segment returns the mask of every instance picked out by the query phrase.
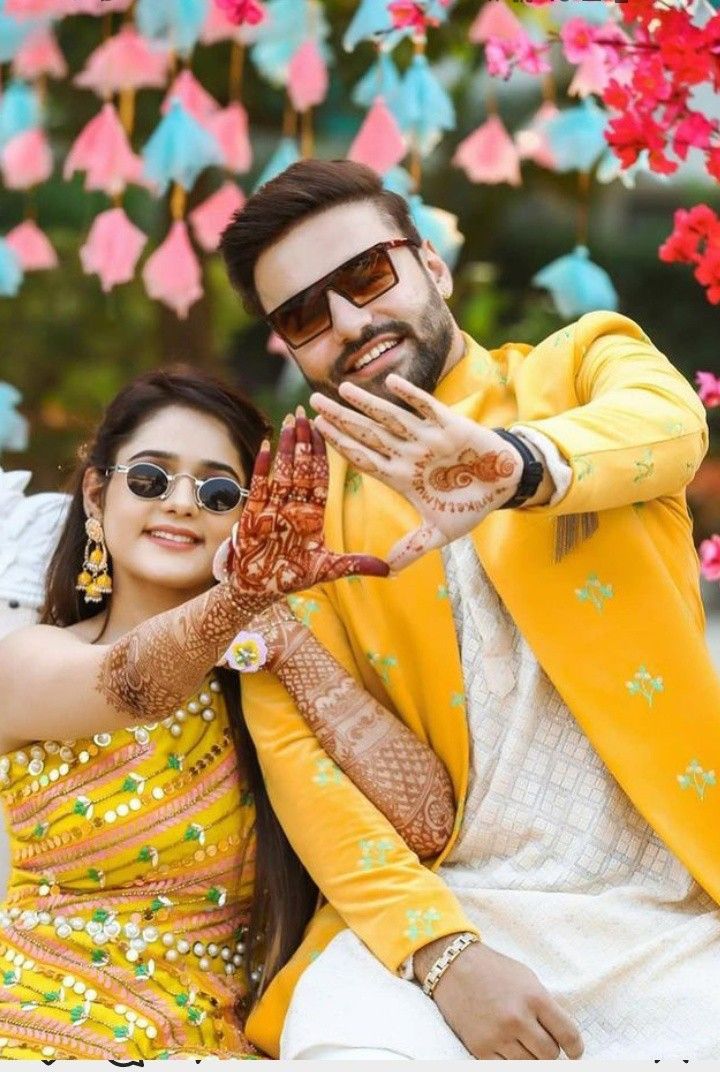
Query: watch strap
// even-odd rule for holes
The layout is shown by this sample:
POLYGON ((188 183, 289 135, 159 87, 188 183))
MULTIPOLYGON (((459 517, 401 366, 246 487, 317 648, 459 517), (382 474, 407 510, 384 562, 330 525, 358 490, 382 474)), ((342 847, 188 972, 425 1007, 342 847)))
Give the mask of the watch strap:
POLYGON ((515 495, 498 509, 508 509, 520 507, 529 499, 535 495, 543 479, 544 473, 544 467, 542 462, 536 459, 529 447, 518 435, 501 428, 493 428, 494 432, 515 448, 522 458, 523 468, 515 495))

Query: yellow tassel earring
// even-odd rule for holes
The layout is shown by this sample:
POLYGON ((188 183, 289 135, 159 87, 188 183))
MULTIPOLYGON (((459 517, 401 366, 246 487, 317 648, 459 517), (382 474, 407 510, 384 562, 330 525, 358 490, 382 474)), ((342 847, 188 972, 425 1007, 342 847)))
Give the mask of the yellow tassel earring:
POLYGON ((104 597, 112 592, 112 579, 108 569, 107 549, 105 544, 103 527, 99 519, 92 517, 88 517, 85 524, 85 529, 87 536, 82 571, 77 575, 76 589, 84 594, 85 603, 100 603, 104 597))

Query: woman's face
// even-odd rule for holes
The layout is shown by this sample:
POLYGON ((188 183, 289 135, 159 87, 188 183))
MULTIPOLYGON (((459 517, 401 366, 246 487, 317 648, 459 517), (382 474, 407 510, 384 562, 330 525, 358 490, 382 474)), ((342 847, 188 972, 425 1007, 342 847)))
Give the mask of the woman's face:
MULTIPOLYGON (((212 563, 215 552, 240 516, 243 502, 228 512, 214 513, 198 505, 193 482, 183 475, 173 483, 166 499, 141 499, 129 490, 125 474, 114 473, 106 479, 104 500, 101 509, 107 547, 112 559, 116 592, 122 586, 123 578, 181 592, 187 598, 208 588, 212 581, 212 563)), ((247 486, 248 475, 243 471, 239 454, 222 421, 191 408, 173 405, 159 411, 142 423, 117 454, 116 465, 142 461, 158 463, 168 474, 189 474, 200 479, 216 476, 231 476, 242 488, 247 486)))

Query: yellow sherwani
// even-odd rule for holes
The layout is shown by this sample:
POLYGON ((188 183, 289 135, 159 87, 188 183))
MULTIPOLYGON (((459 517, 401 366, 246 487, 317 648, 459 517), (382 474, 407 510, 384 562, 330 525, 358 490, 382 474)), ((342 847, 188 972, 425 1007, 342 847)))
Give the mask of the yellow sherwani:
MULTIPOLYGON (((705 413, 695 393, 631 320, 616 314, 594 312, 533 347, 510 343, 491 353, 469 340, 465 356, 440 383, 435 397, 485 426, 520 424, 551 438, 572 469, 571 489, 556 506, 492 513, 471 535, 481 564, 538 660, 605 763, 641 813, 709 893, 720 901, 720 792, 713 772, 720 764, 720 686, 705 646, 695 550, 683 491, 707 449, 705 413), (553 555, 557 516, 600 511, 599 529, 557 563, 553 555)), ((244 706, 274 807, 294 846, 330 903, 313 920, 300 950, 272 984, 247 1022, 249 1038, 268 1053, 276 1056, 285 1011, 300 972, 345 922, 391 971, 432 938, 474 928, 447 887, 410 852, 387 821, 336 768, 317 743, 286 691, 271 674, 258 674, 244 679, 244 706)), ((460 825, 470 763, 460 660, 440 552, 432 552, 393 579, 351 579, 315 589, 293 600, 296 612, 351 674, 435 750, 450 771, 459 804, 456 831, 460 825)), ((333 453, 326 530, 328 546, 341 551, 363 551, 383 557, 398 538, 417 524, 417 514, 401 497, 378 482, 356 473, 333 453)))

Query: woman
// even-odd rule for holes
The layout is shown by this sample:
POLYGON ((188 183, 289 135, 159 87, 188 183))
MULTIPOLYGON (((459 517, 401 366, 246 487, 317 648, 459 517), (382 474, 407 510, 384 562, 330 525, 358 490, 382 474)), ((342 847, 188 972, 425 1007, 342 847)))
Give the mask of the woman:
MULTIPOLYGON (((277 668, 302 704, 306 682, 297 684, 297 659, 311 656, 323 673, 343 676, 343 709, 367 708, 368 700, 283 606, 285 593, 351 574, 388 572, 376 558, 334 555, 322 543, 322 516, 328 479, 324 445, 302 412, 285 420, 273 465, 263 419, 243 397, 198 372, 158 372, 141 377, 121 391, 110 407, 75 476, 67 521, 50 567, 43 623, 15 632, 0 644, 0 687, 3 697, 0 770, 13 858, 8 897, 0 912, 0 1056, 16 1058, 148 1059, 181 1054, 235 1056, 251 1053, 237 1018, 261 980, 266 949, 270 974, 288 958, 314 907, 317 894, 272 816, 240 710, 237 672, 218 665, 227 655, 238 669, 277 668), (212 559, 216 558, 222 579, 214 584, 212 559)), ((370 701, 379 728, 372 764, 359 763, 358 783, 420 852, 437 853, 452 827, 452 799, 446 774, 434 756, 389 713, 370 701), (400 739, 425 764, 427 779, 413 809, 374 793, 369 765, 382 777, 383 759, 400 739), (419 822, 429 800, 440 807, 442 822, 419 822)), ((334 759, 353 773, 353 746, 331 732, 323 743, 334 759)), ((308 710, 319 732, 334 711, 320 714, 307 695, 308 710)))

